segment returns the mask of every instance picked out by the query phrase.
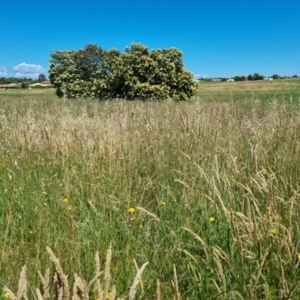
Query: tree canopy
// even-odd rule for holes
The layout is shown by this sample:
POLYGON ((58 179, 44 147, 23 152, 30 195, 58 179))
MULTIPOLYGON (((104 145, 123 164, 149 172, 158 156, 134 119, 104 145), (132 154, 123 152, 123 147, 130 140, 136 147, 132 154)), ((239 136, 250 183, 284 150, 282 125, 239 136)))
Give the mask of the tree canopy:
POLYGON ((46 76, 43 74, 39 74, 38 79, 39 83, 40 82, 47 80, 46 76))
POLYGON ((49 77, 56 90, 56 94, 60 97, 64 96, 70 98, 93 98, 104 99, 121 98, 129 100, 140 99, 159 99, 172 98, 176 100, 186 100, 190 98, 195 94, 196 88, 196 84, 193 79, 193 75, 189 72, 184 70, 182 54, 177 48, 150 50, 145 46, 139 43, 135 43, 125 49, 123 53, 115 49, 105 50, 96 45, 90 44, 77 51, 56 51, 51 53, 49 77))

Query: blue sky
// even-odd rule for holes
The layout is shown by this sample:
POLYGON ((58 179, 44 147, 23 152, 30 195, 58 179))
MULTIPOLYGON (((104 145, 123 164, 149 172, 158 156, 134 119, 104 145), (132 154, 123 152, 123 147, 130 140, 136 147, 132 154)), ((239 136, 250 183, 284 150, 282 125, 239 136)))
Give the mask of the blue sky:
POLYGON ((50 51, 61 50, 79 49, 90 43, 96 44, 105 49, 116 48, 121 51, 133 42, 140 42, 152 49, 176 47, 182 51, 186 70, 190 71, 197 77, 232 77, 236 75, 246 75, 258 73, 268 77, 274 74, 290 76, 300 74, 300 0, 254 0, 250 1, 224 0, 172 0, 145 0, 109 1, 95 0, 75 1, 65 0, 39 1, 35 0, 27 1, 16 0, 12 2, 6 1, 1 3, 0 18, 0 76, 23 76, 36 78, 41 73, 47 75, 50 57, 50 51))

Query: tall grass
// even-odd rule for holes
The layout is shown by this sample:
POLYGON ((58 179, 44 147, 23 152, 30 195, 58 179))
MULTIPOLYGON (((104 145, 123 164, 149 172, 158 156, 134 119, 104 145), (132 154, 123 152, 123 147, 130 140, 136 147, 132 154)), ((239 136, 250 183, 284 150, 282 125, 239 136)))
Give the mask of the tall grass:
POLYGON ((267 101, 260 101, 259 97, 243 99, 238 101, 178 103, 166 102, 130 102, 116 101, 100 103, 89 101, 64 101, 41 95, 36 98, 9 99, 1 100, 0 113, 0 235, 0 283, 14 291, 18 290, 19 272, 26 263, 30 297, 39 285, 38 269, 43 273, 49 263, 48 246, 59 257, 61 266, 71 282, 74 273, 83 278, 94 278, 94 254, 98 251, 104 257, 111 242, 113 249, 110 266, 111 275, 118 297, 126 297, 138 270, 146 262, 150 262, 143 273, 143 280, 135 295, 136 299, 298 299, 300 293, 298 280, 300 255, 299 238, 300 185, 299 181, 300 117, 298 102, 279 102, 273 97, 267 101))

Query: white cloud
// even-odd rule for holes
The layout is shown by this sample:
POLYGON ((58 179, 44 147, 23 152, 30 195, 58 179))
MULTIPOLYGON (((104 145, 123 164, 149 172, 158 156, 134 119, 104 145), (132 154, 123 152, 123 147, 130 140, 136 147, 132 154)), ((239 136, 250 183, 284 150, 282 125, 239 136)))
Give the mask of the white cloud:
POLYGON ((195 75, 194 73, 194 77, 195 79, 202 78, 207 78, 208 76, 204 74, 200 73, 196 73, 195 75))
POLYGON ((46 73, 47 70, 40 65, 30 64, 24 62, 20 64, 19 64, 12 69, 15 71, 16 71, 15 77, 26 77, 37 78, 39 75, 40 74, 46 73))
POLYGON ((1 76, 3 77, 7 75, 7 68, 3 66, 0 66, 0 76, 1 76))

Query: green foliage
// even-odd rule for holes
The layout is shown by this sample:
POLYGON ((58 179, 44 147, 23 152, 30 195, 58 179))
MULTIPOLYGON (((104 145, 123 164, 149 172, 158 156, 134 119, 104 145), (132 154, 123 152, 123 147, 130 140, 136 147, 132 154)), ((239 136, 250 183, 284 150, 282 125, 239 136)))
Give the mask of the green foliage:
POLYGON ((263 80, 264 78, 264 76, 257 73, 254 73, 252 77, 252 80, 263 80))
POLYGON ((49 72, 51 81, 56 89, 56 94, 60 97, 65 96, 68 98, 91 98, 106 99, 119 98, 131 100, 138 99, 165 99, 169 97, 178 100, 187 100, 195 94, 196 86, 191 73, 184 70, 182 52, 175 48, 165 49, 150 50, 145 46, 139 43, 137 43, 125 48, 124 54, 115 49, 105 51, 100 47, 96 45, 87 45, 85 48, 78 51, 56 51, 51 54, 50 68, 49 72))
POLYGON ((210 78, 202 77, 198 79, 200 82, 209 82, 212 80, 210 78))
POLYGON ((23 89, 27 89, 29 86, 28 82, 23 82, 22 81, 21 86, 23 89))
POLYGON ((28 82, 30 84, 37 82, 31 78, 23 77, 22 78, 18 77, 19 78, 13 77, 0 77, 0 84, 6 84, 17 83, 28 82))
POLYGON ((38 81, 39 82, 41 82, 47 80, 46 76, 43 74, 39 74, 38 81))
POLYGON ((236 81, 245 81, 246 79, 246 77, 244 76, 235 76, 234 79, 236 81))
MULTIPOLYGON (((247 79, 250 80, 263 80, 264 78, 264 76, 259 74, 260 73, 254 73, 252 76, 251 74, 247 76, 247 79)), ((279 76, 277 75, 274 75, 271 77, 275 76, 279 76)))

